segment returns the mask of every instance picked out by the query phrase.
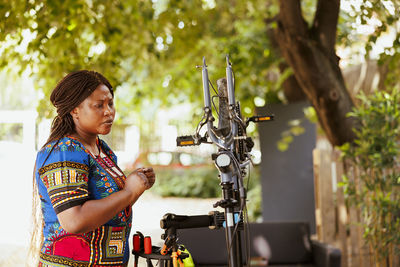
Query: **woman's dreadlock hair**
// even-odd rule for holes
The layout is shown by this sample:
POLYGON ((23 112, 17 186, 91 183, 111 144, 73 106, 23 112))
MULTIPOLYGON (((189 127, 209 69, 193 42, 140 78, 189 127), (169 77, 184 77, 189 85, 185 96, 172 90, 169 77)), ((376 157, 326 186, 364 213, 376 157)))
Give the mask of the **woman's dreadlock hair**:
MULTIPOLYGON (((52 103, 57 109, 57 114, 52 123, 50 135, 46 143, 46 144, 60 139, 66 135, 71 134, 75 132, 75 126, 70 112, 89 96, 99 85, 103 84, 108 87, 113 96, 113 90, 111 85, 107 79, 98 72, 85 70, 80 70, 66 75, 57 85, 52 92, 50 99, 52 103)), ((37 266, 40 247, 43 241, 43 219, 40 207, 40 200, 38 192, 38 189, 35 177, 36 162, 33 175, 33 189, 32 218, 31 241, 29 249, 29 264, 32 266, 37 266)))
POLYGON ((50 100, 57 110, 57 114, 52 123, 50 135, 47 141, 47 143, 57 140, 68 134, 72 134, 75 130, 75 126, 70 112, 89 96, 99 85, 103 84, 108 87, 113 96, 113 90, 111 85, 107 79, 98 72, 85 70, 81 70, 79 71, 73 72, 65 76, 57 85, 51 93, 50 100))

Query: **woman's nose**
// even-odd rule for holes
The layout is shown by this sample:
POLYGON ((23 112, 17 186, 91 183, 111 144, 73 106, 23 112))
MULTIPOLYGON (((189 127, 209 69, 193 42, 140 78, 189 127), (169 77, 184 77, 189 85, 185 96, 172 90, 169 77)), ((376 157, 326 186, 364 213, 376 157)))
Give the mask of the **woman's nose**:
POLYGON ((103 114, 107 116, 113 113, 113 107, 111 107, 108 105, 107 105, 104 112, 105 113, 103 114))

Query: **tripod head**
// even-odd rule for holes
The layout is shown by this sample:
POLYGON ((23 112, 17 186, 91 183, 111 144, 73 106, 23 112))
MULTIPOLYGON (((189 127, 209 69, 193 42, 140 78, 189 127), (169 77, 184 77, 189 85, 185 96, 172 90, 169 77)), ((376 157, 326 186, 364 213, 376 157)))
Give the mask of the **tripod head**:
MULTIPOLYGON (((251 162, 251 157, 250 152, 254 145, 252 138, 247 136, 246 130, 250 122, 264 122, 273 120, 274 115, 260 116, 253 116, 243 121, 240 108, 240 102, 235 100, 235 86, 234 75, 231 62, 226 54, 226 77, 218 80, 218 91, 216 96, 219 100, 219 110, 216 110, 218 117, 218 127, 213 126, 215 119, 212 112, 212 103, 210 93, 210 85, 214 88, 208 77, 208 72, 205 59, 203 56, 202 73, 202 78, 204 102, 204 111, 203 116, 197 126, 194 135, 182 136, 177 137, 177 146, 188 146, 199 145, 203 143, 213 144, 218 147, 218 152, 212 155, 213 160, 220 173, 222 183, 234 177, 238 179, 239 187, 245 173, 245 169, 251 162), (207 126, 207 130, 201 137, 200 131, 203 126, 207 126)), ((241 198, 245 198, 245 193, 243 188, 239 188, 240 193, 241 198)))

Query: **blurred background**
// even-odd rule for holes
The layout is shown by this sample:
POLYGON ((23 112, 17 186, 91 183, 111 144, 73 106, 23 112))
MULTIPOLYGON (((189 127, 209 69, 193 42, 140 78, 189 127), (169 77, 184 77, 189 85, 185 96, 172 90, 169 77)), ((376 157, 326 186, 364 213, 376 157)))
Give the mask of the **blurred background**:
MULTIPOLYGON (((251 123, 246 132, 256 142, 252 152, 254 164, 249 171, 248 203, 249 217, 252 222, 273 219, 269 217, 267 201, 269 194, 263 186, 264 176, 271 172, 266 157, 266 152, 274 152, 273 157, 284 164, 290 148, 304 136, 309 136, 310 147, 303 151, 307 166, 307 181, 313 184, 312 153, 314 148, 329 150, 347 143, 352 143, 356 137, 351 130, 358 124, 346 115, 361 102, 356 96, 360 94, 368 95, 378 91, 386 91, 399 86, 400 42, 399 1, 354 0, 328 1, 307 0, 301 1, 254 0, 240 1, 192 0, 188 1, 170 0, 108 0, 0 0, 0 160, 1 178, 0 266, 24 266, 30 231, 32 173, 36 153, 46 141, 55 111, 49 100, 50 93, 60 79, 69 72, 81 69, 92 69, 104 74, 114 87, 117 113, 112 132, 103 138, 117 154, 121 168, 127 172, 141 166, 153 165, 157 174, 157 184, 135 204, 133 232, 141 231, 158 240, 160 234, 159 221, 166 212, 182 214, 206 214, 220 197, 218 174, 210 155, 217 149, 211 145, 180 148, 176 147, 176 136, 192 134, 203 113, 203 97, 201 73, 202 56, 206 58, 211 82, 216 86, 216 80, 225 76, 225 55, 229 53, 235 75, 236 99, 240 101, 243 117, 249 117, 261 112, 276 113, 280 106, 303 103, 279 128, 274 139, 269 137, 270 127, 261 131, 257 125, 251 123), (272 146, 265 146, 270 139, 272 146)), ((304 194, 311 196, 306 205, 311 211, 309 216, 315 232, 314 187, 304 189, 304 194)))

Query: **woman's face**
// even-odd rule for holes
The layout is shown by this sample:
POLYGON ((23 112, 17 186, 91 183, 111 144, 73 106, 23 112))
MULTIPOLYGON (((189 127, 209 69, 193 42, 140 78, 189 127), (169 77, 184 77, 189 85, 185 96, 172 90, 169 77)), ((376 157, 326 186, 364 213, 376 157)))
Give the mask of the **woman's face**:
POLYGON ((104 135, 110 132, 115 115, 115 109, 113 101, 113 97, 108 87, 102 84, 96 88, 96 90, 71 112, 75 125, 77 133, 81 135, 96 135, 100 134, 104 135))

